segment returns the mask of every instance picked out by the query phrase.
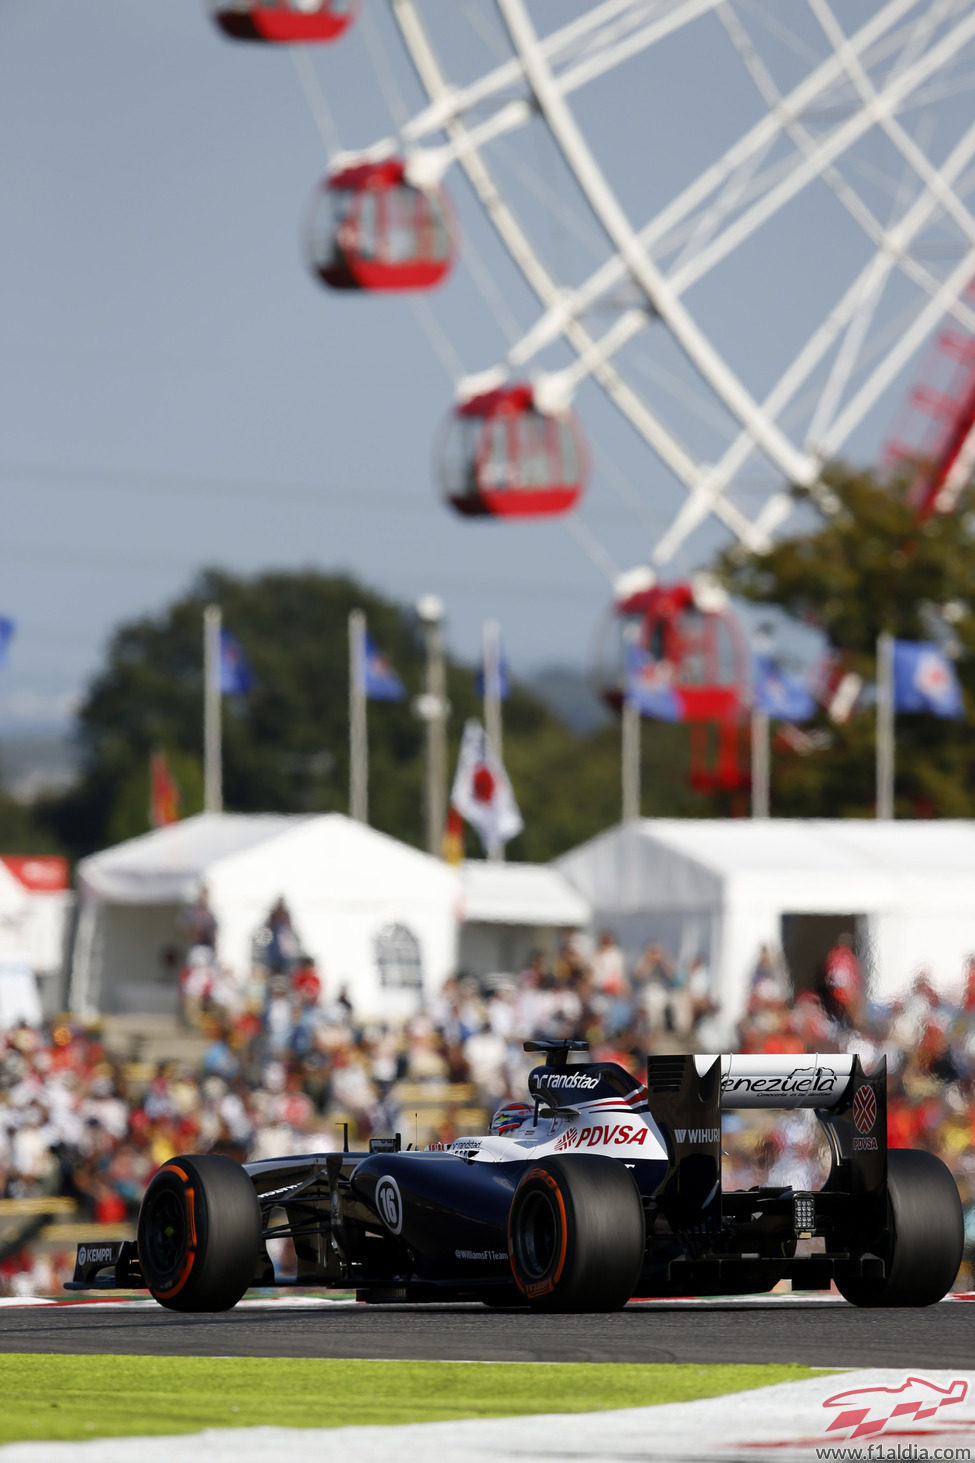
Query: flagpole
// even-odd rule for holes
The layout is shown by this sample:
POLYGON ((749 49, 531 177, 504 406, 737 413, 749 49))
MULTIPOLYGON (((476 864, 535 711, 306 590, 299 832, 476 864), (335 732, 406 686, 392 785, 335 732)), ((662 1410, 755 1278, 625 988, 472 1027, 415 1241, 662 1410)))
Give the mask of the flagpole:
POLYGON ((421 597, 416 606, 417 614, 424 628, 426 659, 425 711, 426 727, 425 809, 427 851, 434 856, 442 856, 446 817, 446 721, 445 668, 442 624, 444 612, 442 603, 437 595, 429 594, 421 597))
POLYGON ((488 620, 483 627, 482 666, 484 689, 483 703, 485 729, 499 761, 503 761, 502 730, 502 715, 500 689, 500 626, 497 620, 488 620))
POLYGON ((362 610, 352 610, 349 615, 348 625, 349 647, 349 705, 350 763, 349 814, 351 818, 364 823, 368 823, 368 749, 364 668, 365 664, 365 616, 362 610))
MULTIPOLYGON (((624 667, 621 739, 622 819, 624 823, 638 819, 640 815, 641 793, 641 712, 634 699, 627 694, 627 673, 624 667)), ((639 626, 629 624, 625 631, 627 644, 637 641, 639 634, 639 626)))
POLYGON ((876 818, 890 820, 894 815, 895 736, 895 719, 893 685, 893 638, 888 632, 880 632, 877 642, 876 706, 876 818))
POLYGON ((768 715, 753 705, 751 716, 751 818, 768 818, 770 811, 770 766, 769 721, 768 715))
POLYGON ((222 613, 219 605, 207 605, 204 610, 204 811, 214 813, 221 813, 223 804, 222 785, 222 702, 220 667, 220 648, 222 613))
MULTIPOLYGON (((503 764, 501 699, 500 692, 500 625, 495 619, 484 622, 482 641, 483 708, 485 730, 490 744, 499 762, 503 764)), ((495 842, 488 847, 488 860, 495 862, 504 862, 504 844, 495 842)))
POLYGON ((623 705, 621 739, 622 782, 622 818, 625 823, 640 818, 641 787, 640 782, 641 739, 641 713, 635 703, 625 696, 623 705))

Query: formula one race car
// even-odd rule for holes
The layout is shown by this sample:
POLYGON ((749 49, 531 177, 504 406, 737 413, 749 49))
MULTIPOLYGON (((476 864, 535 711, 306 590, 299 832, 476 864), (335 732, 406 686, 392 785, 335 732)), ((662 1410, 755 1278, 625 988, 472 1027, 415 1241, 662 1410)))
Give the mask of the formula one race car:
POLYGON ((796 1289, 836 1289, 858 1306, 920 1306, 939 1301, 954 1283, 962 1256, 964 1216, 950 1171, 930 1152, 886 1148, 886 1064, 867 1075, 856 1056, 651 1056, 645 1086, 619 1064, 569 1061, 587 1043, 535 1041, 525 1047, 546 1057, 529 1075, 530 1104, 514 1104, 498 1113, 490 1134, 420 1151, 402 1150, 399 1137, 371 1140, 368 1153, 344 1151, 239 1163, 215 1154, 173 1158, 156 1171, 142 1200, 136 1240, 80 1245, 71 1289, 145 1287, 162 1305, 176 1311, 218 1311, 234 1306, 248 1288, 292 1285, 351 1290, 364 1302, 464 1300, 565 1311, 613 1311, 634 1297, 767 1291, 787 1277, 796 1289), (721 1181, 721 1115, 724 1108, 814 1108, 828 1138, 832 1166, 817 1192, 777 1186, 724 1192, 721 1181), (276 1279, 266 1241, 286 1235, 293 1242, 298 1264, 295 1278, 276 1279))

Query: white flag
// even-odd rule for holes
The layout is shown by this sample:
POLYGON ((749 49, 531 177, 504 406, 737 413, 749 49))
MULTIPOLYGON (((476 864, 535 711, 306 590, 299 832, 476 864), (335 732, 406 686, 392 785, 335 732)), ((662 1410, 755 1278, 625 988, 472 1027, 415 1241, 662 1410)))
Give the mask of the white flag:
POLYGON ((476 720, 469 720, 465 724, 451 796, 452 804, 466 821, 477 830, 487 852, 499 848, 522 831, 524 825, 509 780, 482 727, 476 720))

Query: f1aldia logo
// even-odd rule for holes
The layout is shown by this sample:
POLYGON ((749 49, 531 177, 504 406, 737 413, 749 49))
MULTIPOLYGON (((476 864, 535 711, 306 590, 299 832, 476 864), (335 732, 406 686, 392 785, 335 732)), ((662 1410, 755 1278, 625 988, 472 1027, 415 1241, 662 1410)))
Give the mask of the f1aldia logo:
POLYGON ((375 1196, 375 1205, 378 1215, 391 1233, 398 1234, 402 1231, 403 1209, 401 1195, 396 1180, 390 1175, 384 1175, 377 1184, 375 1196))
POLYGON ((964 1380, 955 1380, 946 1388, 918 1377, 910 1376, 898 1387, 865 1387, 834 1394, 823 1402, 824 1408, 837 1409, 837 1414, 829 1424, 827 1431, 849 1431, 849 1439, 876 1435, 884 1431, 888 1424, 895 1424, 898 1432, 903 1432, 905 1423, 930 1419, 944 1407, 962 1402, 967 1395, 968 1383, 964 1380))

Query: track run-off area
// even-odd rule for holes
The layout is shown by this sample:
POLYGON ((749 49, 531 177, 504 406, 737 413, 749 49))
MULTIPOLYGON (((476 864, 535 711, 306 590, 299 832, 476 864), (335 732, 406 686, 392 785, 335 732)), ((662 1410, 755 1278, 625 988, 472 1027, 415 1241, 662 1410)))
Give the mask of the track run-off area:
POLYGON ((353 1413, 348 1426, 211 1426, 176 1436, 98 1437, 72 1442, 38 1441, 0 1444, 0 1463, 150 1463, 305 1463, 348 1456, 360 1463, 388 1463, 391 1457, 409 1456, 417 1463, 457 1456, 469 1463, 494 1463, 503 1455, 522 1463, 554 1463, 583 1456, 588 1463, 749 1463, 773 1457, 780 1463, 817 1463, 821 1459, 974 1459, 975 1443, 975 1293, 954 1294, 929 1309, 858 1310, 831 1294, 633 1301, 619 1313, 587 1315, 548 1315, 470 1305, 381 1306, 297 1292, 249 1295, 229 1313, 184 1315, 165 1310, 144 1295, 0 1301, 0 1354, 57 1357, 201 1358, 223 1366, 237 1358, 320 1359, 324 1368, 347 1360, 408 1366, 410 1362, 538 1364, 538 1414, 438 1421, 356 1425, 353 1413), (690 1364, 709 1369, 725 1363, 781 1363, 785 1360, 823 1371, 821 1376, 682 1401, 647 1406, 648 1394, 633 1396, 638 1405, 595 1412, 545 1412, 546 1363, 646 1363, 650 1396, 659 1365, 690 1364))

